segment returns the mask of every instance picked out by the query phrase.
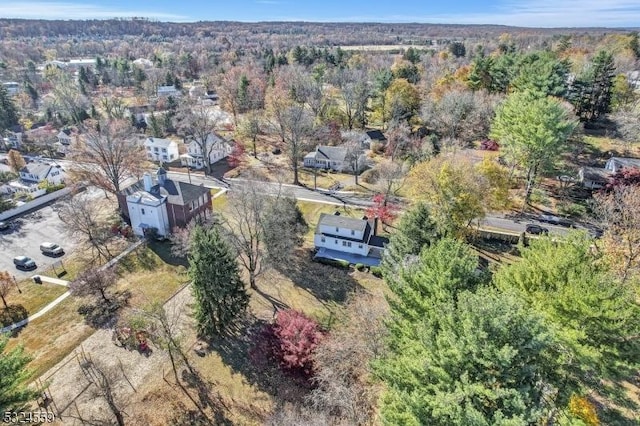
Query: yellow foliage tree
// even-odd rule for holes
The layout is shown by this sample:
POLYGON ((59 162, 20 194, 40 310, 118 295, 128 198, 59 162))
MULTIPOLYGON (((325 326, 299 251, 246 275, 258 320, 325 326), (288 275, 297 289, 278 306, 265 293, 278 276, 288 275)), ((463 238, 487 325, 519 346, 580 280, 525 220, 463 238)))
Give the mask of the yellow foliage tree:
POLYGON ((572 415, 578 418, 584 422, 588 426, 599 426, 600 422, 598 418, 597 413, 594 406, 587 398, 576 395, 574 395, 570 398, 569 405, 569 410, 572 415))
POLYGON ((509 190, 510 186, 509 173, 508 169, 501 165, 494 158, 485 157, 482 161, 475 166, 476 171, 483 177, 486 179, 489 185, 489 196, 487 200, 491 209, 499 210, 507 208, 510 204, 510 199, 509 190))

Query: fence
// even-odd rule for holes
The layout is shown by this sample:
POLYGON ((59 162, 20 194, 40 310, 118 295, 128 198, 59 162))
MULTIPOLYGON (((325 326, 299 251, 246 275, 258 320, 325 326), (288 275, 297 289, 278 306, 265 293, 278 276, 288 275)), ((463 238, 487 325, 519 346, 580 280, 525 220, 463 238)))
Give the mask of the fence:
POLYGON ((47 203, 55 200, 69 194, 73 191, 73 187, 69 186, 57 191, 47 194, 46 194, 31 201, 27 202, 22 205, 0 213, 0 221, 8 219, 26 212, 37 208, 47 203))

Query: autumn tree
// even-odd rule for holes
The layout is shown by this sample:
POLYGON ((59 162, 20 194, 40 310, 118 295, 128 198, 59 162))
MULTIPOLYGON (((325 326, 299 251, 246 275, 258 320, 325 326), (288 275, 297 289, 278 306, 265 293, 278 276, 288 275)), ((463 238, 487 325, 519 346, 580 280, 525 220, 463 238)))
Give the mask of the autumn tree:
POLYGON ((297 105, 292 105, 281 112, 280 119, 280 124, 285 145, 285 152, 289 160, 290 165, 293 172, 293 185, 300 185, 298 173, 299 164, 307 150, 309 143, 309 136, 313 129, 313 120, 311 115, 303 106, 297 105))
POLYGON ((79 124, 89 117, 86 111, 90 107, 90 102, 80 89, 78 82, 69 74, 63 71, 59 70, 49 74, 47 78, 51 84, 52 89, 46 103, 47 107, 52 111, 61 116, 62 120, 77 124, 79 124))
POLYGON ((5 309, 7 309, 8 305, 6 301, 6 297, 10 294, 15 284, 10 274, 6 271, 2 271, 0 274, 0 298, 4 305, 5 309))
POLYGON ((262 117, 262 112, 256 111, 251 111, 244 116, 240 123, 238 127, 238 131, 240 135, 250 140, 252 144, 252 155, 257 159, 257 137, 261 134, 263 126, 262 117))
POLYGON ((487 196, 490 190, 488 181, 476 172, 471 162, 461 157, 445 156, 440 156, 428 161, 417 164, 411 171, 408 177, 411 193, 415 199, 428 202, 433 219, 437 225, 440 234, 452 236, 459 236, 465 234, 474 220, 483 218, 489 205, 487 196))
POLYGON ((18 411, 34 400, 38 394, 38 390, 32 387, 28 386, 28 380, 31 374, 26 368, 31 359, 26 353, 25 355, 23 346, 18 346, 10 350, 7 347, 9 341, 9 337, 5 335, 0 335, 0 409, 3 413, 14 412, 18 411))
POLYGON ((392 73, 389 69, 385 68, 373 73, 373 85, 372 89, 374 101, 373 110, 374 116, 381 122, 383 130, 386 128, 386 124, 388 120, 388 109, 386 93, 394 78, 392 73))
POLYGON ((341 103, 346 120, 346 127, 352 131, 354 124, 363 129, 367 122, 366 110, 370 94, 370 89, 368 83, 368 76, 363 70, 346 68, 344 69, 336 69, 333 82, 340 90, 342 102, 341 103))
POLYGON ((389 119, 398 121, 405 120, 409 120, 417 114, 420 104, 420 95, 416 86, 405 79, 400 78, 392 81, 385 93, 385 103, 388 107, 389 115, 389 119))
POLYGON ((235 125, 238 124, 238 115, 254 109, 259 109, 264 106, 265 86, 263 79, 255 67, 246 64, 232 67, 224 72, 221 76, 218 88, 221 104, 225 110, 230 111, 233 116, 235 125))
POLYGON ((24 166, 25 168, 26 163, 23 157, 19 151, 13 149, 8 152, 7 156, 7 160, 10 168, 17 174, 24 166))
POLYGON ((122 186, 127 179, 137 177, 141 174, 141 167, 146 158, 142 145, 136 140, 133 130, 129 122, 125 120, 120 121, 115 120, 111 121, 94 122, 86 125, 84 134, 78 141, 69 157, 74 161, 71 172, 80 181, 87 182, 111 194, 117 194, 122 190, 122 186))
POLYGON ((114 286, 118 279, 118 276, 112 268, 90 268, 78 274, 78 277, 69 284, 70 291, 75 295, 81 297, 90 296, 98 299, 103 303, 108 304, 112 302, 111 298, 107 296, 109 289, 114 286))
POLYGON ((407 175, 407 167, 402 163, 388 159, 380 162, 376 165, 374 169, 377 175, 375 185, 377 190, 384 195, 385 202, 391 201, 391 198, 397 195, 399 190, 404 186, 407 175))
POLYGON ((491 137, 500 143, 501 150, 513 164, 517 164, 526 171, 526 188, 523 209, 528 204, 539 174, 552 168, 565 148, 567 139, 576 127, 577 123, 571 119, 565 107, 557 99, 541 96, 532 91, 511 93, 507 98, 497 109, 491 128, 491 137))
POLYGON ((241 280, 236 259, 232 249, 219 232, 218 224, 207 228, 196 226, 191 237, 191 247, 189 257, 189 274, 191 279, 195 301, 195 317, 200 335, 213 336, 226 332, 243 315, 247 307, 249 299, 241 280))

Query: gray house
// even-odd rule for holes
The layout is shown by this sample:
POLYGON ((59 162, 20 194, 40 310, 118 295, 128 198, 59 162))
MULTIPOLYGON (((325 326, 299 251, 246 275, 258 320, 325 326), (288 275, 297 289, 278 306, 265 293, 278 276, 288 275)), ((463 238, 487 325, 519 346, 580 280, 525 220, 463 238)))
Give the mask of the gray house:
POLYGON ((604 168, 594 167, 584 167, 579 170, 579 180, 584 188, 596 189, 603 188, 608 183, 611 176, 626 168, 636 168, 640 169, 640 159, 623 157, 611 157, 606 163, 604 168))
POLYGON ((366 166, 366 157, 361 149, 355 150, 351 150, 345 147, 321 146, 317 146, 315 150, 306 155, 303 160, 303 165, 310 168, 329 169, 339 172, 361 172, 366 166))

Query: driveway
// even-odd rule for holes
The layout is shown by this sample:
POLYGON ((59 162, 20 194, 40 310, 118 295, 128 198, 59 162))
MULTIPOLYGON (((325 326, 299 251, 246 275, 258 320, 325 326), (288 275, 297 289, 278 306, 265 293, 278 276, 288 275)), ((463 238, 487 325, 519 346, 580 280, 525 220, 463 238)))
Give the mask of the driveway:
POLYGON ((34 212, 11 219, 12 229, 8 231, 0 231, 0 270, 8 271, 19 279, 31 276, 42 272, 53 263, 66 258, 76 247, 77 243, 71 239, 65 231, 57 214, 50 204, 34 212), (65 250, 65 255, 57 258, 44 256, 38 248, 42 242, 52 242, 61 245, 65 250), (35 271, 23 271, 16 269, 13 263, 13 258, 20 255, 25 255, 34 259, 38 267, 35 271))

